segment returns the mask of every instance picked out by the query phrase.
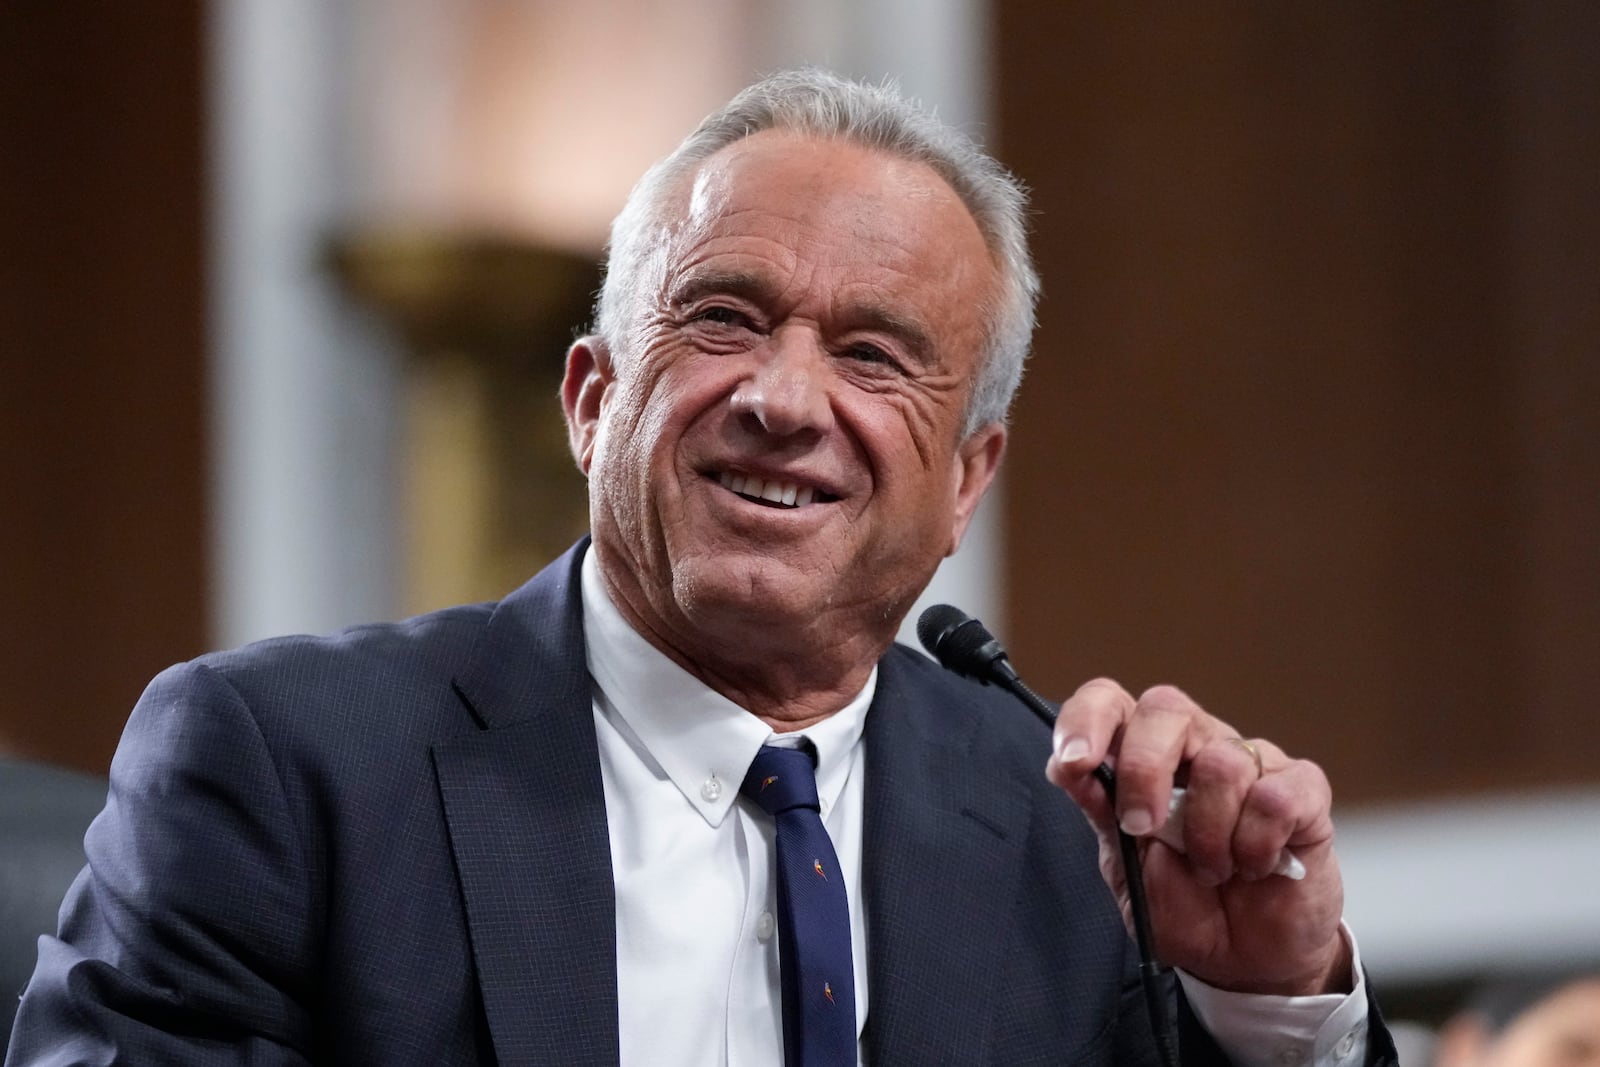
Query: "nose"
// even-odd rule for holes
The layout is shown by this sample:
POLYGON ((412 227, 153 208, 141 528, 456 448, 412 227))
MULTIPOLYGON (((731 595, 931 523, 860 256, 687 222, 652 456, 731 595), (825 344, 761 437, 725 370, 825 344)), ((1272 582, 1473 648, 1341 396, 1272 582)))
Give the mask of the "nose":
POLYGON ((810 328, 797 325, 785 325, 774 332, 769 341, 753 354, 757 364, 736 389, 731 399, 734 411, 746 419, 755 421, 766 433, 777 436, 790 436, 807 432, 824 433, 833 426, 833 414, 828 392, 830 369, 827 354, 810 328))

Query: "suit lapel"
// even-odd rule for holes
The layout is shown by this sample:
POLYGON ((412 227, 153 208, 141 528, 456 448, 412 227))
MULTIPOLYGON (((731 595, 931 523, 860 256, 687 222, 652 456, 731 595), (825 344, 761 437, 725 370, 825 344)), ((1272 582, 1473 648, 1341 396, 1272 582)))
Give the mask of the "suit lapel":
MULTIPOLYGON (((434 748, 434 762, 463 898, 482 1002, 498 1061, 509 1065, 557 1058, 580 1063, 618 1060, 615 903, 606 815, 583 640, 577 575, 584 542, 498 606, 456 687, 482 730, 434 748)), ((1013 900, 1032 808, 1025 790, 996 771, 985 756, 978 709, 954 703, 937 671, 892 654, 885 658, 866 727, 867 763, 864 882, 869 933, 868 1053, 873 1064, 984 1061, 1011 916, 1001 902, 1013 900)))
POLYGON ((892 653, 883 661, 877 692, 866 722, 867 769, 864 847, 869 959, 868 1052, 871 1063, 985 1062, 1003 954, 1013 917, 1006 903, 1014 898, 1032 805, 1024 789, 987 766, 977 709, 952 704, 950 691, 892 653))
POLYGON ((434 749, 434 762, 460 884, 480 991, 498 1062, 616 1062, 618 1051, 614 893, 606 818, 582 632, 577 566, 585 545, 581 544, 497 607, 468 665, 455 682, 482 730, 434 749))

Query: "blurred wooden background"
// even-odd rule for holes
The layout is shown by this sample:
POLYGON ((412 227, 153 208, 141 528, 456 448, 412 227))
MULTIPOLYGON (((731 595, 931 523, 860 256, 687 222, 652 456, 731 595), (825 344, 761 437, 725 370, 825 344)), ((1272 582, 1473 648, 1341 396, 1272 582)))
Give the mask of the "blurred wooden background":
POLYGON ((0 749, 103 772, 133 701, 156 670, 204 650, 207 637, 208 542, 204 253, 206 236, 203 26, 200 0, 175 0, 156 5, 0 4, 0 680, 0 749))
POLYGON ((1345 802, 1599 780, 1600 608, 1600 65, 1600 7, 1567 3, 1201 5, 1139 12, 1123 6, 1012 1, 999 4, 1001 153, 1036 190, 1036 242, 1046 288, 1037 345, 1018 410, 1008 473, 1006 562, 1013 657, 1037 685, 1058 694, 1101 672, 1139 688, 1174 681, 1248 733, 1269 736, 1325 765, 1345 802))
MULTIPOLYGON (((1320 758, 1346 798, 1363 801, 1550 783, 1594 783, 1600 723, 1587 701, 1600 687, 1600 231, 1595 176, 1600 173, 1600 14, 1587 5, 1205 5, 1141 17, 1115 6, 1005 0, 996 6, 995 90, 1002 156, 1035 188, 1037 245, 1046 287, 1037 351, 1017 414, 1006 501, 1010 617, 998 623, 1034 684, 1058 695, 1091 674, 1112 673, 1135 687, 1174 680, 1244 728, 1320 758)), ((195 0, 146 11, 33 4, 0 7, 0 679, 0 748, 103 770, 130 705, 152 673, 207 646, 207 576, 205 6, 195 0)))

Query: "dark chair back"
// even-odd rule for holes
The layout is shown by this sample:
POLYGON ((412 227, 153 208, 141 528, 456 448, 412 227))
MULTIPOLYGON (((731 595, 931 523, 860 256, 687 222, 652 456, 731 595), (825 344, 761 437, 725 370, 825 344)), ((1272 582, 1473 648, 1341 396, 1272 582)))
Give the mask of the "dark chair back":
POLYGON ((36 965, 38 936, 56 931, 58 911, 64 894, 84 864, 83 839, 87 826, 106 803, 107 779, 51 766, 0 757, 0 1051, 7 1046, 20 995, 36 965))

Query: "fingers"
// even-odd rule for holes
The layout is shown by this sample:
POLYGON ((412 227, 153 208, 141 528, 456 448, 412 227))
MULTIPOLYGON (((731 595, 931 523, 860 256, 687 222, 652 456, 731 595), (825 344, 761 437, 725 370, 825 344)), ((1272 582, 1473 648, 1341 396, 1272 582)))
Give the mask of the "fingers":
POLYGON ((1283 766, 1264 777, 1250 789, 1233 830, 1232 849, 1238 876, 1247 881, 1258 881, 1270 875, 1278 865, 1281 853, 1286 848, 1302 853, 1331 841, 1333 833, 1331 814, 1331 788, 1321 768, 1307 760, 1285 760, 1283 766))
POLYGON ((1087 682, 1063 705, 1055 729, 1055 749, 1046 770, 1049 778, 1068 792, 1093 817, 1112 818, 1097 787, 1090 784, 1089 776, 1102 760, 1114 764, 1117 778, 1117 805, 1114 821, 1133 836, 1144 836, 1159 828, 1166 818, 1172 787, 1182 768, 1208 744, 1234 734, 1230 727, 1208 714, 1180 690, 1170 686, 1153 687, 1135 700, 1124 688, 1107 678, 1087 682))
POLYGON ((1061 708, 1054 732, 1053 751, 1046 767, 1047 777, 1070 795, 1103 832, 1113 832, 1116 820, 1103 789, 1093 778, 1093 772, 1110 754, 1113 743, 1137 706, 1133 697, 1115 681, 1102 678, 1085 683, 1061 708))
POLYGON ((1072 796, 1105 834, 1119 827, 1136 838, 1151 835, 1165 823, 1175 781, 1188 787, 1182 839, 1188 861, 1200 883, 1214 887, 1237 877, 1248 881, 1266 877, 1278 866, 1283 849, 1331 835, 1331 789, 1317 765, 1289 758, 1279 747, 1265 740, 1242 741, 1230 726, 1206 712, 1182 691, 1170 686, 1156 686, 1135 699, 1119 684, 1103 677, 1084 684, 1060 709, 1047 776, 1072 796), (1116 807, 1113 811, 1092 772, 1103 761, 1113 764, 1116 774, 1116 807))
POLYGON ((1124 831, 1136 837, 1154 832, 1165 820, 1169 807, 1172 787, 1185 763, 1209 741, 1232 734, 1232 729, 1207 714, 1182 691, 1170 686, 1159 686, 1145 692, 1138 701, 1133 716, 1125 726, 1116 755, 1119 823, 1124 831))
MULTIPOLYGON (((1183 846, 1198 879, 1205 885, 1214 887, 1232 878, 1236 871, 1235 834, 1248 797, 1260 778, 1254 757, 1242 746, 1224 737, 1211 740, 1200 749, 1190 763, 1185 804, 1183 846)), ((1252 742, 1261 754, 1264 768, 1269 758, 1277 762, 1282 753, 1267 742, 1252 742)))
POLYGON ((1199 881, 1213 887, 1236 877, 1252 882, 1279 871, 1287 848, 1314 843, 1331 834, 1331 790, 1321 769, 1308 761, 1290 759, 1273 743, 1258 739, 1247 743, 1230 736, 1207 744, 1190 763, 1181 845, 1199 881))
POLYGON ((1258 738, 1247 741, 1176 688, 1161 685, 1135 698, 1114 681, 1100 678, 1083 686, 1061 707, 1046 775, 1076 800, 1098 831, 1102 872, 1128 919, 1130 903, 1116 829, 1140 838, 1144 888, 1161 958, 1225 989, 1296 994, 1323 990, 1332 975, 1348 973, 1348 952, 1337 930, 1342 906, 1342 882, 1332 847, 1331 790, 1321 769, 1309 761, 1291 759, 1278 746, 1258 738), (1115 768, 1115 808, 1094 776, 1102 760, 1115 768), (1298 860, 1294 877, 1273 877, 1287 848, 1298 860), (1175 786, 1186 789, 1180 818, 1168 815, 1175 786))

